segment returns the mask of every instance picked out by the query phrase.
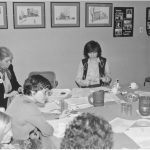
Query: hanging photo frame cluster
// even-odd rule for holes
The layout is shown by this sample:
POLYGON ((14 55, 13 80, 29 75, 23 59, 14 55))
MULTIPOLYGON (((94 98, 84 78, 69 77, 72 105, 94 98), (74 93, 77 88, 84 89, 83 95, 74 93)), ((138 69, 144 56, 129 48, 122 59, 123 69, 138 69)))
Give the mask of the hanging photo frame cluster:
POLYGON ((114 7, 114 25, 113 36, 116 37, 129 37, 133 36, 133 29, 134 21, 133 23, 134 17, 134 8, 132 7, 114 7))
POLYGON ((150 7, 147 7, 146 10, 146 27, 147 35, 150 36, 150 7))

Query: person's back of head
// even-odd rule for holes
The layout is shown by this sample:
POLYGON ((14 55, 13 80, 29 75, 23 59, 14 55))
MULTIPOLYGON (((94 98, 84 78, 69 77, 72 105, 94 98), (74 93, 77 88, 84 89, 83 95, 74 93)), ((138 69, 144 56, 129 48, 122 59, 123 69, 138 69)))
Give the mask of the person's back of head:
POLYGON ((64 138, 62 140, 60 148, 63 149, 108 149, 112 148, 113 144, 113 134, 111 126, 105 119, 101 118, 100 118, 89 113, 83 113, 75 118, 70 124, 68 128, 66 129, 64 138))
POLYGON ((33 75, 29 77, 25 80, 23 88, 24 90, 24 94, 27 95, 31 95, 32 93, 32 91, 37 92, 43 89, 47 89, 46 88, 50 90, 52 89, 51 82, 50 84, 49 80, 44 77, 40 75, 33 75))

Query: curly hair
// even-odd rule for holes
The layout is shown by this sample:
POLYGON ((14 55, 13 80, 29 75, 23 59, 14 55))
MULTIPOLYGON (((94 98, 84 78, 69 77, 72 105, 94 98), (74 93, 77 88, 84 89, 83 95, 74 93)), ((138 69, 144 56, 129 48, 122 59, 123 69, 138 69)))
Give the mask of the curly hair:
POLYGON ((31 91, 33 91, 38 92, 38 91, 46 88, 51 89, 52 89, 51 82, 50 84, 49 80, 44 77, 40 75, 33 75, 29 77, 25 80, 23 88, 24 90, 24 94, 27 95, 31 95, 31 91))
POLYGON ((88 53, 92 52, 96 52, 99 54, 96 56, 101 57, 101 51, 102 51, 99 43, 95 41, 91 40, 92 41, 87 42, 84 47, 84 56, 85 58, 89 58, 88 53))
POLYGON ((89 113, 82 113, 82 114, 78 116, 72 121, 67 129, 66 129, 64 138, 62 140, 60 148, 63 149, 108 149, 112 148, 113 144, 113 134, 111 126, 107 121, 102 118, 95 116, 89 113))

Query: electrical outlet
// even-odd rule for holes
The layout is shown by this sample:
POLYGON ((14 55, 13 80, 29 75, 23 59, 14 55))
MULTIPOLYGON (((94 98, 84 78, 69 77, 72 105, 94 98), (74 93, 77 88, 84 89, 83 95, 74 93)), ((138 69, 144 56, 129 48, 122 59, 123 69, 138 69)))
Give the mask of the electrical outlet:
POLYGON ((143 33, 143 27, 140 27, 140 33, 143 33))

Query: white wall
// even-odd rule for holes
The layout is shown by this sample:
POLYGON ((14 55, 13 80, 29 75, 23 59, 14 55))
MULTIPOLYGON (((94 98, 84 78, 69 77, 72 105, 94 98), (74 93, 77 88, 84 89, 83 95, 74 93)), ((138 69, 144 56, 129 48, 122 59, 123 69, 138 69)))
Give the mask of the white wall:
POLYGON ((45 0, 46 20, 46 28, 38 29, 14 29, 13 24, 13 16, 12 1, 7 1, 8 12, 8 29, 4 29, 0 30, 0 45, 5 46, 11 49, 14 55, 14 67, 18 80, 22 84, 25 79, 31 71, 50 70, 55 71, 59 84, 58 88, 71 88, 75 87, 74 80, 76 75, 77 69, 79 62, 82 58, 83 54, 83 48, 86 42, 90 40, 96 40, 101 44, 103 56, 107 58, 109 61, 113 79, 119 78, 121 83, 127 83, 133 81, 143 84, 144 78, 150 74, 149 61, 150 52, 149 51, 150 43, 149 41, 150 37, 147 36, 145 27, 146 19, 146 7, 150 6, 150 1, 106 1, 112 3, 113 3, 113 7, 134 7, 134 17, 134 37, 113 38, 113 25, 110 27, 85 27, 85 1, 80 2, 80 27, 72 28, 51 28, 50 17, 50 2, 45 0), (143 27, 143 33, 138 32, 140 27, 143 27))

